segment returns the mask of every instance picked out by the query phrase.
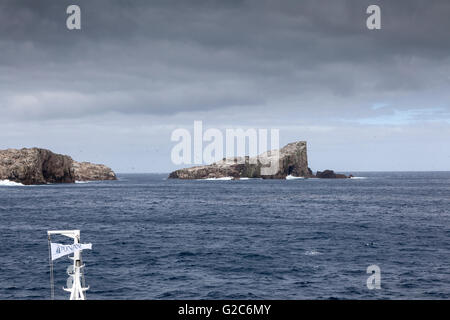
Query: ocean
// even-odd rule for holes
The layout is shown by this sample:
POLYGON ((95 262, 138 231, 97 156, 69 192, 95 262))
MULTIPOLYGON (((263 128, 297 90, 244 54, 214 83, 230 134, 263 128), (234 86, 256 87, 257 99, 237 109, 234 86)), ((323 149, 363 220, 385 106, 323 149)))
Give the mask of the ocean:
MULTIPOLYGON (((80 229, 82 243, 92 243, 92 250, 83 251, 88 299, 450 299, 450 172, 351 172, 361 178, 328 180, 320 179, 281 180, 201 181, 167 180, 164 174, 118 174, 119 180, 68 185, 22 186, 0 185, 0 299, 50 299, 50 290, 47 230, 66 229, 80 229), (366 284, 370 264, 379 266, 381 273, 381 289, 369 290, 366 284)), ((67 278, 66 268, 72 263, 66 256, 55 261, 55 299, 68 299, 68 293, 62 290, 67 278)), ((53 240, 60 243, 71 243, 70 238, 58 237, 53 240)))

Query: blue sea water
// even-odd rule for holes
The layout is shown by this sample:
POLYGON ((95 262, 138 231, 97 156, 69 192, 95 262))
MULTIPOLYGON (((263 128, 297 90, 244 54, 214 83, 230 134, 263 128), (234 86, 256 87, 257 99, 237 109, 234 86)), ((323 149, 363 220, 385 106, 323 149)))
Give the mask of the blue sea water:
MULTIPOLYGON (((93 251, 83 251, 83 259, 86 265, 86 281, 90 288, 87 299, 420 299, 450 299, 450 172, 357 173, 366 179, 326 180, 312 179, 296 180, 198 181, 165 180, 166 175, 152 174, 122 174, 119 181, 95 182, 85 184, 5 187, 0 187, 0 299, 50 299, 47 229, 80 229, 82 242, 92 242, 93 251), (377 264, 381 270, 381 290, 369 290, 366 285, 368 265, 377 264)), ((72 262, 64 257, 55 261, 55 293, 57 299, 67 299, 69 295, 60 288, 66 284, 66 268, 72 262)), ((70 243, 70 239, 61 237, 54 241, 70 243)))

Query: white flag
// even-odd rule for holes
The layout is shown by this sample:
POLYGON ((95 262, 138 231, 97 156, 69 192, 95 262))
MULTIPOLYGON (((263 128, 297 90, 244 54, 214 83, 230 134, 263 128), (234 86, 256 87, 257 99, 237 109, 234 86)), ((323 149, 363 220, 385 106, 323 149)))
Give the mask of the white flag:
POLYGON ((55 260, 61 257, 75 252, 76 251, 87 249, 92 249, 92 245, 91 243, 87 244, 83 244, 77 243, 79 244, 65 245, 57 243, 51 243, 51 252, 52 260, 55 260))

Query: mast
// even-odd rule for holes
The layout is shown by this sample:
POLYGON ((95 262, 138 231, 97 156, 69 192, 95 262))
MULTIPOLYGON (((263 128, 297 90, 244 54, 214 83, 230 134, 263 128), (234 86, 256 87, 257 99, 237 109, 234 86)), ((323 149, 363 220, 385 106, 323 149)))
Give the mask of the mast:
MULTIPOLYGON (((73 268, 69 268, 67 272, 70 277, 68 280, 68 287, 62 289, 65 291, 70 292, 70 300, 86 300, 86 296, 85 292, 90 288, 88 287, 83 287, 84 283, 84 275, 83 271, 84 265, 81 258, 81 250, 74 251, 74 256, 69 258, 73 260, 73 268)), ((75 244, 80 244, 80 230, 57 230, 55 231, 48 231, 49 240, 51 235, 62 235, 73 239, 75 244)))

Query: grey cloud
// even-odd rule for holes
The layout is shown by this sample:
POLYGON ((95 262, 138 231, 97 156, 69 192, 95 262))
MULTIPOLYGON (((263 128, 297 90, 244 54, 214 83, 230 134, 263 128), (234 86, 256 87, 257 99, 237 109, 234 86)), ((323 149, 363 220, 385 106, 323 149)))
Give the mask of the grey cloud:
MULTIPOLYGON (((311 102, 309 95, 358 97, 364 95, 371 98, 373 90, 382 96, 397 89, 407 93, 428 87, 435 82, 448 83, 448 74, 436 75, 435 70, 449 67, 448 55, 450 42, 446 40, 450 24, 445 13, 450 13, 450 3, 436 0, 431 6, 423 1, 379 1, 383 14, 383 31, 370 33, 365 27, 365 9, 371 1, 323 1, 320 6, 314 1, 78 1, 83 13, 83 31, 70 32, 64 28, 66 1, 4 1, 0 11, 0 46, 2 50, 0 65, 7 76, 0 77, 3 96, 13 96, 0 104, 3 110, 20 108, 18 101, 26 101, 30 91, 54 92, 56 97, 69 93, 64 100, 40 100, 42 105, 28 116, 43 116, 72 117, 81 116, 95 104, 94 113, 112 112, 159 114, 193 110, 220 109, 239 105, 254 109, 271 103, 274 109, 284 108, 275 101, 284 100, 311 102), (72 96, 85 98, 72 100, 74 105, 69 104, 72 96), (17 104, 7 106, 12 99, 17 104)), ((322 108, 328 101, 317 101, 318 106, 310 106, 311 110, 322 108)), ((348 108, 361 108, 350 102, 348 108)))

